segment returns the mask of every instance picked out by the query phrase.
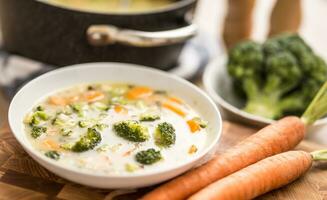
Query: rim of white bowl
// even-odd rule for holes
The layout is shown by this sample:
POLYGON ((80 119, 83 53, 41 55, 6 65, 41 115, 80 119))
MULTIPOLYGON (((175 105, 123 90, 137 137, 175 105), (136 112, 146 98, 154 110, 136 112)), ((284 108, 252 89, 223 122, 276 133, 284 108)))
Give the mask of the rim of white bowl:
MULTIPOLYGON (((215 102, 216 102, 224 108, 228 110, 234 114, 250 120, 259 122, 261 123, 270 124, 276 121, 277 120, 274 120, 251 114, 244 111, 231 104, 228 102, 218 94, 214 88, 215 87, 211 84, 213 77, 217 76, 218 71, 217 68, 220 67, 226 67, 227 54, 223 54, 218 56, 209 63, 205 69, 204 73, 203 74, 203 82, 205 90, 208 92, 209 96, 213 98, 215 102)), ((327 117, 325 117, 325 118, 317 120, 312 126, 317 126, 327 124, 327 117)))
MULTIPOLYGON (((199 160, 209 153, 219 141, 221 137, 222 129, 222 120, 220 112, 213 100, 208 96, 205 92, 195 85, 173 74, 168 73, 160 70, 139 65, 126 63, 108 62, 98 62, 96 63, 86 63, 73 65, 60 68, 46 73, 30 81, 19 90, 15 95, 10 104, 8 112, 9 125, 16 139, 24 149, 29 151, 34 156, 48 164, 54 167, 74 173, 93 177, 112 178, 119 178, 126 179, 131 178, 146 177, 160 174, 168 172, 173 171, 186 166, 199 160), (68 71, 74 70, 78 70, 80 68, 93 68, 95 64, 99 66, 96 67, 101 67, 105 68, 112 67, 126 68, 132 70, 139 70, 143 71, 147 73, 155 73, 161 76, 169 77, 173 79, 181 84, 185 84, 192 90, 194 90, 202 96, 210 105, 214 109, 218 119, 217 123, 218 125, 218 130, 214 131, 214 140, 211 141, 209 145, 204 148, 201 153, 189 159, 185 159, 185 162, 179 164, 174 166, 162 169, 145 172, 138 174, 94 174, 90 172, 83 171, 79 171, 70 166, 66 166, 64 167, 60 165, 53 160, 48 159, 40 154, 39 152, 30 146, 25 144, 25 143, 17 134, 13 127, 16 127, 12 124, 14 124, 12 114, 13 116, 12 110, 16 103, 16 99, 25 89, 27 87, 34 82, 44 78, 68 71)), ((36 101, 39 99, 35 99, 35 103, 36 101)))

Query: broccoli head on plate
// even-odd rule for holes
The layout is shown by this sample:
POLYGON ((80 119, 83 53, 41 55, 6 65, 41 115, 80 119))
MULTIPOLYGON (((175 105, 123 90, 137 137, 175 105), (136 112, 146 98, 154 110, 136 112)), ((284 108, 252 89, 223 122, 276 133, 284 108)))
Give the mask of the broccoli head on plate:
POLYGON ((240 43, 230 50, 227 68, 229 73, 233 80, 234 84, 234 89, 237 94, 244 94, 246 101, 244 110, 250 113, 267 118, 276 119, 288 114, 294 114, 298 115, 302 114, 319 89, 327 79, 327 66, 324 60, 313 52, 309 45, 297 34, 293 34, 285 33, 269 39, 261 45, 252 41, 246 41, 240 43))

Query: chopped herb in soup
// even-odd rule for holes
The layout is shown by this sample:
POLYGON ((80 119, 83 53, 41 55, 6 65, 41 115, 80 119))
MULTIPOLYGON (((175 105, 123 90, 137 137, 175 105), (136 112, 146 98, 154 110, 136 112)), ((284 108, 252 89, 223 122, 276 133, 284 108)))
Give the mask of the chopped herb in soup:
POLYGON ((62 90, 48 96, 39 102, 24 119, 26 134, 32 145, 43 156, 64 166, 93 173, 106 174, 139 173, 178 164, 191 157, 203 148, 207 138, 206 129, 207 123, 184 101, 166 91, 156 90, 149 87, 123 84, 97 83, 95 84, 84 84, 62 90))
POLYGON ((82 10, 98 12, 124 13, 133 12, 141 12, 154 10, 163 8, 175 2, 175 0, 44 0, 42 1, 50 2, 56 5, 64 6, 65 7, 78 9, 82 10))

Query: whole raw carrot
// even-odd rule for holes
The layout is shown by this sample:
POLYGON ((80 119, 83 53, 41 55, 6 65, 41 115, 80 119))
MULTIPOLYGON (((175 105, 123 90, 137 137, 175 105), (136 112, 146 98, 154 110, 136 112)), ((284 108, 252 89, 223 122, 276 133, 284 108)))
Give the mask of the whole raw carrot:
POLYGON ((186 198, 210 184, 241 169, 268 157, 293 149, 304 137, 306 125, 310 125, 322 117, 327 114, 327 81, 320 90, 301 118, 295 117, 286 117, 260 130, 260 131, 246 139, 231 149, 217 156, 207 163, 202 166, 191 171, 159 187, 142 197, 143 200, 181 200, 186 198))
POLYGON ((186 198, 213 182, 265 158, 294 148, 303 138, 305 133, 305 125, 298 117, 287 117, 280 120, 275 123, 264 128, 257 133, 249 137, 234 147, 217 156, 207 163, 202 166, 191 171, 159 187, 142 198, 144 200, 181 200, 186 198))
POLYGON ((326 160, 327 150, 312 152, 311 154, 303 151, 291 151, 279 154, 262 160, 235 173, 213 183, 189 198, 189 200, 245 200, 252 199, 270 191, 279 188, 296 180, 311 168, 313 161, 318 160, 326 160))

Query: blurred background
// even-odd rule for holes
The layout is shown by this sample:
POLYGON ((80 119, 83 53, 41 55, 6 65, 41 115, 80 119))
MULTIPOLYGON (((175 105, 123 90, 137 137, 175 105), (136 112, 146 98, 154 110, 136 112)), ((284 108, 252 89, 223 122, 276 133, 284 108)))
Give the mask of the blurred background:
MULTIPOLYGON (((302 19, 299 31, 300 33, 320 55, 326 58, 327 56, 327 47, 326 43, 327 41, 326 37, 327 33, 327 23, 323 23, 327 16, 327 0, 317 0, 313 1, 307 0, 301 0, 302 6, 302 19)), ((227 0, 201 0, 198 7, 196 21, 199 25, 201 30, 207 33, 212 38, 217 38, 217 44, 221 44, 222 39, 221 34, 223 31, 223 26, 227 10, 227 0)), ((257 0, 253 10, 252 18, 253 20, 253 29, 250 37, 258 41, 264 41, 269 31, 269 25, 270 17, 273 7, 277 0, 257 0)), ((293 14, 291 10, 289 14, 293 14)))

